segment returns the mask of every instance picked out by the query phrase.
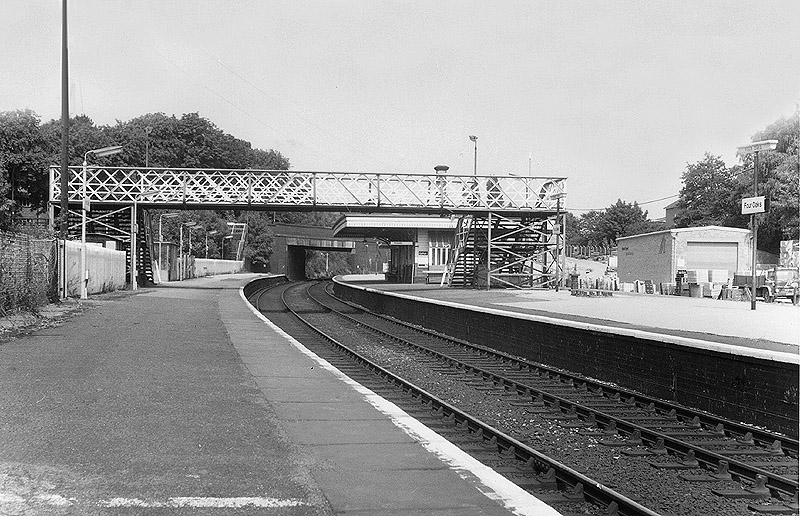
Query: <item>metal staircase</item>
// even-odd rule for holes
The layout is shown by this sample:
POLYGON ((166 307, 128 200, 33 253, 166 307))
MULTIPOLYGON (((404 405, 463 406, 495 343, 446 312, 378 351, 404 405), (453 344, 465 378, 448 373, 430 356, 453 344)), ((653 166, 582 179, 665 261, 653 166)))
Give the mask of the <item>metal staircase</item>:
POLYGON ((230 228, 231 244, 232 249, 236 241, 236 253, 235 260, 242 260, 243 258, 244 246, 246 241, 247 229, 247 223, 237 223, 231 222, 227 224, 230 228))
POLYGON ((457 228, 455 251, 447 267, 447 285, 455 287, 548 288, 555 287, 563 274, 562 267, 563 241, 560 237, 557 217, 542 218, 530 217, 507 217, 491 213, 462 218, 457 228))
POLYGON ((459 218, 456 229, 454 246, 452 252, 446 265, 445 273, 442 277, 441 285, 447 284, 449 286, 467 286, 465 283, 465 272, 467 268, 474 267, 473 263, 466 264, 466 259, 465 252, 469 244, 473 216, 463 216, 459 218))
POLYGON ((151 218, 146 211, 142 211, 138 216, 137 227, 138 229, 136 241, 136 258, 137 282, 139 286, 150 286, 155 284, 153 265, 153 259, 154 254, 153 247, 154 242, 151 218))
MULTIPOLYGON (((70 167, 64 170, 52 165, 49 178, 50 218, 53 222, 64 200, 67 204, 71 221, 78 218, 69 231, 80 236, 80 204, 91 204, 90 224, 99 241, 106 235, 130 253, 131 241, 138 241, 135 252, 138 283, 153 282, 150 224, 131 224, 131 213, 141 209, 208 209, 278 211, 314 211, 400 214, 405 213, 449 215, 461 217, 456 241, 442 281, 452 286, 473 287, 557 288, 563 269, 563 239, 558 221, 564 212, 565 177, 484 176, 448 174, 433 174, 325 172, 270 170, 184 169, 119 167, 70 167), (67 175, 63 200, 61 174, 67 175)), ((232 226, 231 253, 235 244, 237 261, 242 259, 247 228, 232 226)))
MULTIPOLYGON (((132 210, 128 207, 116 209, 109 207, 93 207, 91 214, 87 219, 86 225, 87 241, 101 243, 112 241, 116 242, 116 249, 126 251, 126 279, 130 284, 131 276, 130 262, 131 250, 131 236, 132 232, 131 215, 132 210)), ((139 285, 154 285, 154 273, 152 259, 154 255, 152 247, 153 243, 153 234, 150 218, 146 211, 139 211, 136 237, 136 257, 137 281, 139 285)), ((69 237, 77 240, 81 239, 81 213, 70 210, 68 221, 68 229, 69 237)))

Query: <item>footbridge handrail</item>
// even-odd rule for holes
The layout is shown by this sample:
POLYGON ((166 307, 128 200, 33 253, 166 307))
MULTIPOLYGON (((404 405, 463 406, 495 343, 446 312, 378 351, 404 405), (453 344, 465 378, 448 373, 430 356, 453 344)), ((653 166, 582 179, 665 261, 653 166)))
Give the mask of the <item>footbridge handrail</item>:
MULTIPOLYGON (((546 214, 564 210, 565 177, 488 176, 440 174, 362 173, 311 171, 109 167, 90 166, 86 170, 85 196, 89 202, 112 205, 138 203, 144 206, 161 208, 233 209, 344 211, 360 212, 471 213, 482 211, 513 213, 535 212, 546 214)), ((70 203, 80 203, 83 199, 83 167, 69 167, 68 198, 70 203)), ((50 201, 57 205, 61 194, 61 168, 53 165, 50 169, 50 201)))

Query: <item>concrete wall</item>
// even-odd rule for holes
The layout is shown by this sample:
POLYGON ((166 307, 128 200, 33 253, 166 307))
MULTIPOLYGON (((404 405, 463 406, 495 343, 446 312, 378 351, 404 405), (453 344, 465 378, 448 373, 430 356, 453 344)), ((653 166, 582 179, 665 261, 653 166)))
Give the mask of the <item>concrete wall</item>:
POLYGON ((700 227, 675 231, 676 239, 676 269, 685 268, 681 262, 681 258, 685 256, 688 242, 734 242, 738 244, 738 271, 746 271, 750 270, 752 259, 751 237, 749 231, 735 228, 723 229, 716 227, 700 227))
POLYGON ((618 258, 617 273, 620 281, 629 283, 638 280, 650 280, 655 283, 674 282, 673 263, 673 238, 671 232, 663 231, 619 240, 617 248, 618 258))
POLYGON ((244 267, 244 261, 229 260, 210 259, 194 258, 194 273, 197 277, 236 273, 242 271, 244 267))
MULTIPOLYGON (((86 265, 89 272, 87 290, 89 294, 94 294, 126 288, 126 253, 122 251, 111 250, 96 244, 87 244, 86 265)), ((65 241, 66 253, 65 265, 66 274, 67 296, 81 296, 81 242, 65 241)))
POLYGON ((797 392, 798 388, 798 365, 794 364, 631 336, 604 332, 527 319, 522 316, 504 316, 475 309, 445 306, 432 302, 420 302, 336 282, 334 290, 338 296, 381 313, 455 337, 486 346, 533 361, 610 382, 657 397, 700 409, 731 419, 769 428, 797 438, 798 430, 797 392))
MULTIPOLYGON (((617 272, 620 282, 630 283, 639 280, 650 280, 656 283, 673 283, 678 270, 687 268, 686 255, 689 242, 712 243, 710 242, 733 243, 738 244, 738 271, 749 270, 751 259, 751 239, 748 231, 734 228, 725 228, 714 226, 692 228, 683 228, 619 238, 617 244, 618 263, 617 272)), ((717 269, 726 269, 721 264, 717 269)))

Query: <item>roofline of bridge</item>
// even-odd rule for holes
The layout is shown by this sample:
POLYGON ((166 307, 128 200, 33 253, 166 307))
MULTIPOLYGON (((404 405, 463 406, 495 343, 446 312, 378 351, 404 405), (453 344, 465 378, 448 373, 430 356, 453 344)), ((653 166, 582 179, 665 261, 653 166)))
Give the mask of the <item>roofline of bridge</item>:
MULTIPOLYGON (((478 208, 429 208, 414 206, 405 207, 391 206, 315 205, 256 204, 215 204, 150 202, 138 201, 136 206, 140 209, 175 210, 231 210, 254 211, 293 212, 316 212, 382 214, 413 214, 446 216, 501 214, 507 216, 512 216, 545 218, 565 213, 570 210, 563 208, 559 211, 555 210, 541 210, 497 207, 489 209, 484 207, 478 208)), ((117 202, 92 201, 92 206, 112 209, 132 206, 132 202, 123 203, 117 202)), ((73 208, 82 206, 79 202, 70 201, 69 206, 73 208)), ((60 207, 60 201, 54 200, 49 204, 60 207)))
MULTIPOLYGON (((405 172, 389 171, 363 172, 320 170, 306 170, 258 169, 242 169, 208 168, 168 167, 130 167, 92 164, 87 165, 86 169, 109 169, 151 171, 170 171, 205 172, 209 171, 278 174, 282 173, 297 174, 337 174, 357 176, 395 175, 410 176, 436 176, 436 172, 405 172)), ((525 178, 532 179, 539 179, 557 181, 566 181, 569 177, 549 176, 534 176, 510 174, 503 175, 462 173, 447 173, 441 174, 450 177, 502 178, 515 179, 525 178)), ((82 165, 71 165, 67 168, 78 170, 82 170, 82 165)), ((50 168, 61 168, 59 164, 51 164, 50 168)))

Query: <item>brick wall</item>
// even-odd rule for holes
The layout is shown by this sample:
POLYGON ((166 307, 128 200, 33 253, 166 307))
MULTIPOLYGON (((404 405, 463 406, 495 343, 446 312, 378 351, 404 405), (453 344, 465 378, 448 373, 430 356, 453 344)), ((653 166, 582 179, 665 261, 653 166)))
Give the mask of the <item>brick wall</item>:
POLYGON ((537 362, 607 381, 657 397, 711 412, 723 417, 769 428, 798 438, 798 366, 761 359, 715 352, 678 345, 509 317, 415 301, 336 283, 335 291, 339 296, 381 313, 459 338, 490 347, 537 362))
POLYGON ((620 240, 617 247, 618 261, 617 273, 620 281, 629 282, 651 280, 656 284, 674 282, 674 274, 672 269, 673 255, 673 238, 670 232, 666 231, 643 235, 633 238, 620 240))
MULTIPOLYGON (((708 227, 686 228, 620 238, 617 243, 618 257, 618 268, 617 273, 620 281, 629 283, 639 280, 650 280, 656 283, 674 283, 677 269, 697 268, 686 262, 688 243, 736 243, 738 247, 737 252, 737 270, 749 270, 751 258, 750 236, 749 232, 734 228, 724 228, 713 226, 708 227)), ((722 261, 716 269, 725 269, 722 261)), ((731 275, 737 271, 730 271, 731 275)))

